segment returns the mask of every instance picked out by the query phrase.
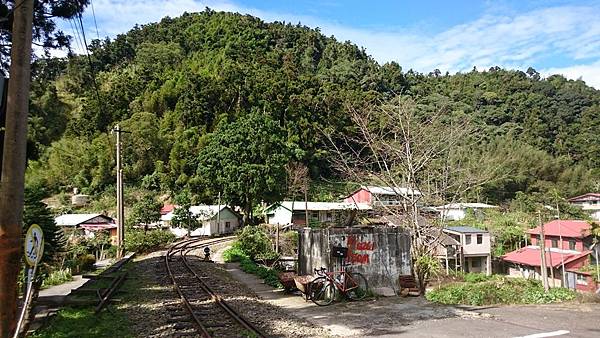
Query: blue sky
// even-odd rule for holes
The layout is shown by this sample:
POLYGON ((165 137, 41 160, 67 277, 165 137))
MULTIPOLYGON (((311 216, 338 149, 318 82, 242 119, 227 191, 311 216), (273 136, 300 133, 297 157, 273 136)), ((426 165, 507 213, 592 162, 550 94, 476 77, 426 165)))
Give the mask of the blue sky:
MULTIPOLYGON (((573 79, 581 78, 590 85, 600 89, 600 0, 578 1, 554 0, 538 1, 514 0, 480 1, 473 0, 433 1, 321 0, 292 1, 288 0, 210 0, 206 1, 184 0, 93 0, 100 36, 113 36, 127 31, 135 24, 154 22, 165 16, 175 17, 185 12, 201 11, 206 7, 255 15, 266 21, 300 22, 311 27, 319 27, 325 35, 333 35, 340 40, 349 40, 364 48, 379 62, 397 61, 406 70, 412 68, 423 73, 437 68, 444 72, 468 71, 475 66, 480 69, 496 66, 526 70, 530 65, 544 75, 558 73, 573 79)), ((96 37, 96 32, 89 7, 84 16, 87 36, 96 37)), ((68 22, 60 25, 69 34, 73 34, 68 22)))

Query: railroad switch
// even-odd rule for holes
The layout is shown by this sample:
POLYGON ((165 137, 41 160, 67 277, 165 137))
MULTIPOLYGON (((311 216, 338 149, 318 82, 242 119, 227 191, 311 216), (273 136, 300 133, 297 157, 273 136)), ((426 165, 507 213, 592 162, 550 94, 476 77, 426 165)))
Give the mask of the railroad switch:
POLYGON ((207 261, 211 261, 210 256, 210 249, 208 246, 204 248, 204 256, 205 254, 204 260, 207 261))

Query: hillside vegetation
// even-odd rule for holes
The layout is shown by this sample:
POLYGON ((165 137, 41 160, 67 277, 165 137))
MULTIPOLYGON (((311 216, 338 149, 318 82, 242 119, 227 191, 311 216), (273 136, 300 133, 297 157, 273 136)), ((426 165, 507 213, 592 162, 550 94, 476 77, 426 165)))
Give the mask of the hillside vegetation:
POLYGON ((441 110, 449 118, 469 115, 484 132, 481 144, 500 144, 495 149, 510 149, 510 160, 504 169, 511 175, 481 187, 477 193, 480 200, 499 203, 512 199, 517 191, 542 194, 557 189, 563 197, 597 189, 600 184, 600 92, 579 81, 568 80, 561 76, 542 78, 533 68, 525 72, 494 68, 450 75, 435 71, 427 75, 404 70, 396 63, 377 64, 361 47, 325 36, 317 29, 283 23, 266 23, 255 17, 207 10, 201 13, 185 14, 178 18, 164 18, 160 23, 138 26, 112 40, 93 41, 90 65, 86 56, 38 60, 34 66, 28 151, 29 161, 27 184, 54 193, 77 187, 84 192, 98 194, 114 189, 115 145, 110 130, 117 123, 130 133, 123 136, 125 184, 156 191, 175 192, 188 187, 202 202, 216 199, 217 191, 224 191, 223 199, 249 208, 258 201, 274 201, 286 195, 281 165, 289 161, 300 161, 309 166, 311 177, 316 180, 342 181, 329 162, 329 146, 322 134, 324 129, 340 134, 355 132, 347 113, 348 108, 378 104, 399 95, 411 96, 423 114, 441 110), (246 188, 253 200, 235 193, 246 188), (238 157, 236 151, 241 147, 248 153, 238 157), (264 182, 254 184, 257 176, 264 178, 264 182))

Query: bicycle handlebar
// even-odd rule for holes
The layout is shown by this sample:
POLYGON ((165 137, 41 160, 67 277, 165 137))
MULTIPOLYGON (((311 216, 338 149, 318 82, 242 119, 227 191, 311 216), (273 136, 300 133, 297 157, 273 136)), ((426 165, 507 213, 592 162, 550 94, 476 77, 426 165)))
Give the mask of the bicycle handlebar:
POLYGON ((314 270, 315 274, 319 275, 323 275, 326 271, 327 273, 327 269, 323 267, 319 268, 321 269, 314 268, 314 270))

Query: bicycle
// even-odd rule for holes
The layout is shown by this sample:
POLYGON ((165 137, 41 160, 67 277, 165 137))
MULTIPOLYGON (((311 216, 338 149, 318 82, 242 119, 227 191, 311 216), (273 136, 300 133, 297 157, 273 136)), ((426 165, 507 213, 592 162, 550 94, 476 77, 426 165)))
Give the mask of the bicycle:
POLYGON ((313 302, 319 306, 324 306, 329 305, 337 298, 338 292, 344 295, 350 300, 362 300, 367 296, 368 290, 368 284, 366 279, 362 274, 353 272, 347 272, 346 269, 338 271, 328 272, 326 268, 316 269, 315 267, 314 271, 319 277, 315 278, 310 284, 309 297, 313 302))

